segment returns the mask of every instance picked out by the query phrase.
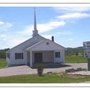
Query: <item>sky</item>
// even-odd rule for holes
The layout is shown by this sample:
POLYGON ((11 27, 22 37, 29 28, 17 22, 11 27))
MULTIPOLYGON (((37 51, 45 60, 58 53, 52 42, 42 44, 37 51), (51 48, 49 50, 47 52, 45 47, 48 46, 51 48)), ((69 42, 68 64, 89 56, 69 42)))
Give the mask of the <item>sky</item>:
MULTIPOLYGON (((83 42, 88 41, 90 41, 90 7, 37 7, 36 9, 37 27, 38 31, 40 35, 46 38, 51 39, 51 36, 54 36, 56 42, 61 45, 65 47, 78 47, 83 45, 83 42)), ((33 7, 0 7, 0 49, 9 48, 11 48, 19 44, 32 37, 32 32, 34 28, 33 27, 34 20, 33 19, 33 7)))

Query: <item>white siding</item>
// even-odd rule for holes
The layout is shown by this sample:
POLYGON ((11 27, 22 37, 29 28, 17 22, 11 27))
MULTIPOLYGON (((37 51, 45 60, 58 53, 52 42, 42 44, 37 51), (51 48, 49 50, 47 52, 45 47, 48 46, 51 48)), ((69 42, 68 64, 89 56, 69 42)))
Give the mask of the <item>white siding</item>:
POLYGON ((26 48, 27 48, 40 41, 44 39, 44 38, 38 35, 38 36, 32 38, 28 40, 13 48, 9 51, 10 53, 10 59, 6 58, 8 65, 9 66, 14 65, 27 64, 27 53, 26 48), (15 60, 15 53, 23 53, 23 59, 15 60))
POLYGON ((54 52, 52 51, 43 51, 43 62, 49 62, 53 63, 54 61, 54 52))
POLYGON ((54 62, 57 63, 64 63, 64 47, 61 46, 57 44, 56 43, 49 40, 44 40, 35 45, 29 48, 28 47, 28 51, 30 49, 33 51, 50 51, 48 50, 56 52, 60 52, 60 58, 55 58, 55 55, 54 58, 54 62), (47 46, 47 41, 49 44, 47 46))
MULTIPOLYGON (((57 51, 60 51, 61 53, 61 57, 59 58, 54 58, 54 62, 62 62, 63 64, 64 60, 64 47, 63 47, 59 45, 54 42, 53 42, 50 40, 44 38, 38 35, 38 36, 32 38, 28 40, 23 43, 22 43, 19 45, 13 48, 9 51, 10 53, 10 59, 6 58, 9 66, 12 65, 16 65, 27 64, 27 51, 55 51, 53 52, 57 51), (23 59, 15 60, 15 53, 23 53, 23 59)), ((33 60, 33 56, 32 59, 33 60)), ((33 61, 31 62, 33 63, 33 61)), ((31 66, 31 63, 30 64, 31 66)))
POLYGON ((55 50, 54 53, 54 62, 57 63, 64 63, 64 50, 55 50), (60 58, 56 58, 55 56, 55 52, 60 52, 60 58))

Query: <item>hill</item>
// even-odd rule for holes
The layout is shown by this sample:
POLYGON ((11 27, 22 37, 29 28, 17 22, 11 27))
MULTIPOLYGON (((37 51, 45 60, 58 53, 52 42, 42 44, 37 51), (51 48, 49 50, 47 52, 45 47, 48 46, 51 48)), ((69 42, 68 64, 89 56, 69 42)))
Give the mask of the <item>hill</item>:
POLYGON ((65 53, 67 55, 78 55, 83 56, 84 51, 83 48, 84 47, 78 47, 76 48, 66 48, 65 53))

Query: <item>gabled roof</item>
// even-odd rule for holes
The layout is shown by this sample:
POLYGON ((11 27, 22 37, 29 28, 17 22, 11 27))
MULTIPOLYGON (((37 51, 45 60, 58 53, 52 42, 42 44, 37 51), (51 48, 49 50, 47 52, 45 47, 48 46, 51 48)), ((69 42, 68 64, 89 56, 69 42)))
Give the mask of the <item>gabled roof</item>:
POLYGON ((24 47, 25 49, 41 41, 45 39, 45 38, 41 36, 38 34, 38 35, 27 40, 12 48, 9 50, 12 50, 18 47, 24 47), (29 42, 29 46, 28 44, 29 42), (25 48, 25 46, 26 46, 26 47, 25 48))
POLYGON ((45 39, 31 46, 26 49, 27 50, 38 48, 39 50, 39 47, 41 51, 41 49, 44 50, 45 50, 46 47, 47 49, 46 45, 47 47, 46 43, 48 43, 46 42, 50 43, 50 46, 49 44, 48 49, 49 51, 51 47, 53 51, 56 47, 56 49, 62 49, 60 48, 65 49, 64 47, 56 43, 51 40, 47 39, 45 39), (39 46, 42 45, 42 47, 39 46), (45 49, 44 46, 45 44, 46 46, 45 45, 45 49))

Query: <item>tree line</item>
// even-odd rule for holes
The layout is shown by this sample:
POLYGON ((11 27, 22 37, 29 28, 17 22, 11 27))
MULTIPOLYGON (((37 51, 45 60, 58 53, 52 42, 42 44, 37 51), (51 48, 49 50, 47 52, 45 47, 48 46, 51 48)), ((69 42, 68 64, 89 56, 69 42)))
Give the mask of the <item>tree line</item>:
POLYGON ((78 47, 76 48, 66 48, 65 53, 67 55, 79 55, 83 56, 84 51, 83 48, 84 47, 78 47))
POLYGON ((10 50, 9 49, 9 48, 5 49, 1 49, 0 52, 0 59, 5 59, 6 57, 6 51, 10 50))

